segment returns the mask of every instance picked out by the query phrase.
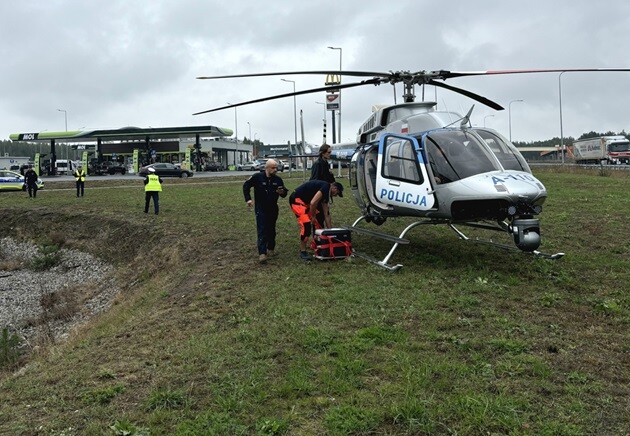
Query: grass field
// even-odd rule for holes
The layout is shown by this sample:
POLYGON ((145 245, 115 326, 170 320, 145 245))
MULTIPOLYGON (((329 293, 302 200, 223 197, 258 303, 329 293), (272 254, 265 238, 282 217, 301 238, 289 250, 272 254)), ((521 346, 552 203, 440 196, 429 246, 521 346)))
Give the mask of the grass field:
MULTIPOLYGON (((538 171, 534 172, 550 192, 541 217, 542 252, 566 252, 564 259, 552 261, 461 241, 447 228, 419 227, 407 235, 412 244, 399 248, 391 261, 405 266, 394 274, 357 258, 348 261, 304 263, 298 259, 298 230, 286 201, 281 202, 277 255, 264 266, 257 263, 254 216, 242 200, 242 178, 166 180, 160 216, 142 214, 144 197, 140 180, 127 187, 88 179, 85 199, 75 199, 71 184, 50 183, 34 201, 22 193, 0 194, 0 235, 58 244, 87 251, 117 265, 117 278, 123 289, 113 308, 81 328, 64 343, 46 343, 0 371, 0 434, 32 435, 137 434, 167 435, 244 434, 518 434, 576 435, 587 434, 629 434, 628 304, 630 244, 630 177, 620 173, 601 175, 576 172, 538 171)), ((350 194, 332 206, 333 224, 348 225, 359 215, 350 194)), ((357 234, 353 242, 357 249, 382 258, 390 245, 357 234)), ((385 222, 381 230, 396 233, 411 221, 402 219, 385 222)), ((293 190, 302 180, 284 175, 286 184, 293 190)))

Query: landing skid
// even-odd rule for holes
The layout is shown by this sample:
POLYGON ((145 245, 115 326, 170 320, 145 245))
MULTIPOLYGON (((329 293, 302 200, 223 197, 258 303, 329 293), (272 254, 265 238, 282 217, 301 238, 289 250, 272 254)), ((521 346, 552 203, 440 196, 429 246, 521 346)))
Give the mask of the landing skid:
MULTIPOLYGON (((390 271, 396 271, 402 267, 402 264, 388 264, 395 251, 401 245, 409 244, 409 240, 405 239, 406 234, 415 227, 425 224, 435 225, 440 224, 446 224, 463 240, 476 243, 494 246, 506 250, 519 252, 532 255, 543 258, 555 260, 563 257, 565 253, 548 254, 535 250, 530 252, 522 251, 518 247, 495 242, 491 240, 471 239, 458 229, 451 223, 446 223, 442 221, 436 221, 428 220, 415 222, 409 225, 402 231, 398 237, 391 235, 355 226, 367 217, 361 216, 349 227, 343 227, 351 231, 382 239, 393 243, 392 247, 386 256, 381 260, 355 250, 353 254, 390 271)), ((466 223, 467 226, 486 229, 488 230, 503 231, 508 230, 505 228, 477 223, 466 223)))
MULTIPOLYGON (((520 250, 518 247, 510 245, 495 242, 491 240, 484 240, 477 238, 471 239, 453 225, 449 223, 449 227, 458 235, 460 239, 471 242, 481 244, 493 246, 510 251, 514 251, 526 254, 530 254, 538 257, 555 260, 559 259, 565 255, 565 253, 560 253, 550 254, 541 252, 537 250, 529 252, 520 250)), ((467 225, 469 226, 501 231, 502 229, 485 225, 477 225, 473 223, 467 225)))
POLYGON ((393 246, 385 257, 381 261, 364 253, 355 251, 354 254, 370 262, 387 269, 390 271, 396 271, 402 267, 402 264, 391 265, 388 263, 390 259, 399 245, 404 245, 409 244, 409 240, 403 238, 410 230, 419 225, 426 224, 435 224, 434 222, 428 221, 421 221, 412 223, 405 228, 398 237, 383 233, 367 229, 356 227, 359 222, 365 219, 365 216, 361 216, 353 223, 351 227, 343 227, 346 229, 355 232, 364 234, 382 239, 393 243, 393 246))

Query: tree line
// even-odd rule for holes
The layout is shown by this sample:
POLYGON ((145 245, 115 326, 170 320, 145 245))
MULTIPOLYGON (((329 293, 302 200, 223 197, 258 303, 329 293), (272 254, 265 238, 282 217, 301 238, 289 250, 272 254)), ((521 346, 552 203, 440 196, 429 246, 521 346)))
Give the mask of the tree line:
MULTIPOLYGON (((546 140, 526 142, 520 141, 514 141, 514 145, 518 147, 555 147, 560 145, 561 141, 560 137, 553 137, 553 138, 546 140)), ((624 136, 630 140, 630 134, 622 130, 621 132, 617 133, 610 131, 603 133, 592 131, 584 133, 577 138, 579 140, 599 137, 602 136, 624 136)), ((571 136, 563 138, 562 143, 565 145, 570 145, 577 140, 574 137, 571 136)))
MULTIPOLYGON (((50 153, 50 144, 47 142, 33 143, 18 141, 0 140, 0 156, 8 155, 14 157, 24 156, 27 157, 34 157, 35 153, 39 152, 42 156, 50 153)), ((559 146, 561 141, 559 137, 554 137, 547 140, 525 142, 521 141, 513 141, 517 147, 552 147, 559 146)), ((592 131, 585 133, 578 137, 577 140, 592 138, 602 136, 611 136, 620 135, 630 139, 630 134, 623 130, 618 133, 610 131, 604 133, 592 131)), ((259 139, 252 140, 244 137, 243 144, 252 144, 255 146, 264 145, 259 139)), ((577 139, 570 137, 564 137, 562 141, 564 145, 571 145, 577 139)), ((58 148, 57 154, 60 153, 58 148)))

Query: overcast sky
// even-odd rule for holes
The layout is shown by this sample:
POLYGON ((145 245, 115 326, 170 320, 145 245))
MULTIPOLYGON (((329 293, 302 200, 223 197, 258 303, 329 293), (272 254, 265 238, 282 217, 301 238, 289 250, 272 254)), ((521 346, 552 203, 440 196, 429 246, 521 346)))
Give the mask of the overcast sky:
MULTIPOLYGON (((235 129, 235 109, 196 116, 192 113, 220 106, 292 91, 293 84, 281 81, 281 77, 215 80, 196 80, 197 76, 309 70, 337 70, 340 62, 340 51, 326 48, 340 46, 343 70, 452 70, 463 71, 554 68, 630 68, 630 2, 618 0, 525 1, 454 1, 400 0, 389 2, 365 0, 307 1, 285 0, 171 0, 132 1, 8 0, 0 3, 0 56, 1 60, 0 138, 7 139, 11 133, 64 131, 66 114, 68 130, 112 129, 129 126, 150 127, 209 125, 235 129)), ((477 103, 471 118, 474 125, 493 127, 509 138, 509 109, 511 101, 511 134, 513 141, 535 141, 560 136, 559 73, 455 78, 446 83, 489 97, 507 109, 498 112, 477 103)), ((630 72, 564 73, 561 78, 563 137, 576 136, 589 131, 630 131, 630 72)), ((254 137, 266 143, 283 143, 294 138, 293 97, 237 108, 238 136, 254 137)), ((369 86, 342 91, 342 141, 352 141, 360 124, 370 115, 372 105, 394 103, 391 85, 369 86)), ((297 97, 297 112, 303 111, 306 142, 317 144, 322 142, 323 93, 297 97)), ((438 108, 464 113, 476 102, 448 91, 431 87, 425 89, 426 100, 438 100, 438 108)), ((324 76, 286 76, 299 90, 324 86, 324 76)), ((329 114, 328 143, 332 140, 329 114)), ((357 80, 346 76, 343 84, 357 80)), ((420 101, 421 89, 415 89, 420 101)))

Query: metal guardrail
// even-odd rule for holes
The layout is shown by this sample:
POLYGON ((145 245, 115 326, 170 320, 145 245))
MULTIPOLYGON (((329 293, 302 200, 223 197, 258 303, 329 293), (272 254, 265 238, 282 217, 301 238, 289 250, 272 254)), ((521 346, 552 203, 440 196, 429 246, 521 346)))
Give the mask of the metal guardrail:
POLYGON ((591 170, 598 170, 596 171, 605 170, 630 171, 630 165, 623 164, 621 165, 616 165, 580 164, 565 163, 563 164, 560 162, 528 162, 529 167, 553 167, 560 166, 568 168, 584 169, 591 170))

